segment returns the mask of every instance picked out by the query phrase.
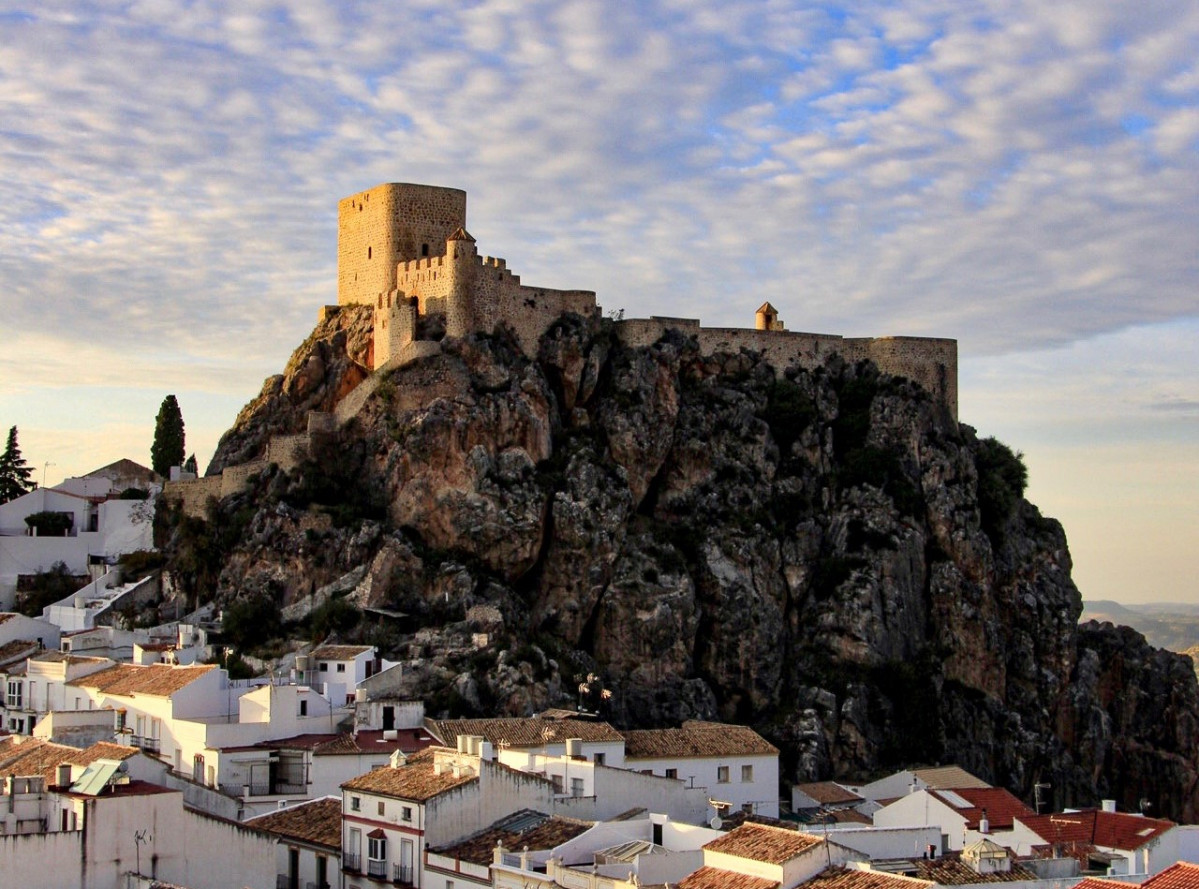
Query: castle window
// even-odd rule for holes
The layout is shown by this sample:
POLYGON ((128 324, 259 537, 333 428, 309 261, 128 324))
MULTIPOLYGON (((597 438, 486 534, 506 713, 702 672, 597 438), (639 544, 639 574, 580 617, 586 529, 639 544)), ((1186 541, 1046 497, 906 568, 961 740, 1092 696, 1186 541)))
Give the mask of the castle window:
POLYGON ((422 245, 422 251, 421 255, 426 258, 429 254, 429 245, 426 243, 422 245))
POLYGON ((368 247, 368 260, 372 258, 372 247, 368 247))

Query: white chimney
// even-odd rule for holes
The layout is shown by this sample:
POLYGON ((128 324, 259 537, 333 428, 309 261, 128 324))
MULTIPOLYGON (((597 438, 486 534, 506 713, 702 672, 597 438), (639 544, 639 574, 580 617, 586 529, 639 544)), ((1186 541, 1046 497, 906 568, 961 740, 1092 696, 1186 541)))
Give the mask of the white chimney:
POLYGON ((979 833, 985 835, 990 833, 990 823, 985 807, 982 811, 979 826, 979 833))
POLYGON ((1113 799, 1103 799, 1101 806, 1103 812, 1114 813, 1117 811, 1116 801, 1113 799))

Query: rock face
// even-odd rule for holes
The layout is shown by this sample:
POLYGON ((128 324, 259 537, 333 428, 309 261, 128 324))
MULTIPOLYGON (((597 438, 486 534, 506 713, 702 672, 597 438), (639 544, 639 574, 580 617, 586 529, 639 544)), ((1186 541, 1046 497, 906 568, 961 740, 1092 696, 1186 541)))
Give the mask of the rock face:
MULTIPOLYGON (((1077 623, 1081 608, 1063 530, 1024 500, 1019 458, 959 425, 915 384, 833 358, 817 371, 779 374, 752 352, 701 357, 693 342, 671 333, 650 348, 625 348, 608 328, 568 316, 546 333, 537 361, 526 360, 504 335, 443 341, 441 353, 393 372, 352 420, 295 473, 266 472, 253 489, 220 504, 224 533, 204 539, 222 568, 211 592, 218 600, 265 595, 298 616, 332 597, 408 616, 392 626, 350 630, 410 664, 402 693, 422 696, 431 712, 527 712, 539 707, 595 704, 616 724, 647 726, 700 716, 749 723, 779 745, 789 779, 861 778, 907 764, 952 762, 1030 797, 1033 783, 1048 782, 1056 804, 1085 805, 1111 795, 1131 806, 1148 797, 1156 815, 1192 820, 1196 816, 1199 692, 1188 660, 1150 648, 1130 630, 1077 623)), ((328 409, 361 379, 370 343, 368 314, 348 309, 316 330, 224 436, 212 467, 243 463, 273 433, 298 430, 308 409, 328 409)), ((192 570, 180 526, 173 529, 176 574, 192 570)))

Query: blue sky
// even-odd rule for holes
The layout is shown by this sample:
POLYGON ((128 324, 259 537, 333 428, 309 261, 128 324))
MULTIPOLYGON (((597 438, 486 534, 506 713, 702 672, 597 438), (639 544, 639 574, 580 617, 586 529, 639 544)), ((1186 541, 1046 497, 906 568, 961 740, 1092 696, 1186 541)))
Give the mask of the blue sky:
POLYGON ((910 334, 957 337, 961 350, 961 419, 1026 453, 1033 501, 1065 524, 1084 597, 1138 601, 1199 599, 1191 556, 1199 541, 1199 70, 1199 5, 1192 3, 859 2, 846 7, 782 2, 543 3, 527 1, 334 5, 268 2, 0 3, 0 304, 5 320, 0 362, 0 426, 18 425, 24 455, 50 483, 125 456, 148 463, 154 415, 165 393, 176 393, 202 466, 240 408, 312 328, 318 306, 335 300, 336 200, 382 181, 412 181, 466 188, 471 234, 531 284, 595 289, 605 309, 697 317, 712 325, 751 325, 754 308, 770 299, 791 328, 854 335, 910 334))

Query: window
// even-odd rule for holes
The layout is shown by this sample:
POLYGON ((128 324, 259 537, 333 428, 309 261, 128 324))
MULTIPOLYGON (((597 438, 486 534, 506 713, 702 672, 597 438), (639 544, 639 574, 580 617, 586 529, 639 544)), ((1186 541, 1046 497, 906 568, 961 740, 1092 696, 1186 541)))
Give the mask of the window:
POLYGON ((381 861, 386 859, 386 844, 387 842, 385 837, 368 837, 368 858, 377 861, 381 861))
POLYGON ((345 672, 345 663, 338 663, 336 666, 336 672, 341 673, 345 672))
POLYGON ((601 765, 601 766, 605 764, 605 753, 595 753, 593 759, 595 765, 601 765))
POLYGON ((408 806, 403 806, 401 814, 402 820, 406 822, 411 822, 413 813, 412 807, 408 806))
POLYGON ((328 662, 319 662, 319 672, 328 672, 328 662))
POLYGON ((749 783, 753 782, 753 765, 741 765, 741 783, 749 783))
POLYGON ((677 768, 667 768, 665 771, 665 777, 671 779, 677 779, 677 768))
POLYGON ((385 815, 385 805, 384 801, 379 800, 377 804, 377 813, 380 817, 385 815))
POLYGON ((571 797, 582 797, 584 794, 584 783, 582 778, 571 778, 571 797))
POLYGON ((563 777, 560 775, 550 775, 553 787, 554 794, 560 794, 564 793, 563 777))
POLYGON ((308 715, 308 702, 306 698, 301 698, 299 702, 299 716, 304 717, 308 715))
POLYGON ((7 688, 7 706, 10 708, 18 708, 22 707, 22 694, 23 688, 22 683, 19 681, 9 681, 7 688))
POLYGON ((717 771, 717 783, 729 783, 730 780, 729 775, 729 766, 718 766, 717 771))
POLYGON ((361 811, 361 798, 357 796, 351 796, 350 801, 350 810, 356 812, 361 811))

